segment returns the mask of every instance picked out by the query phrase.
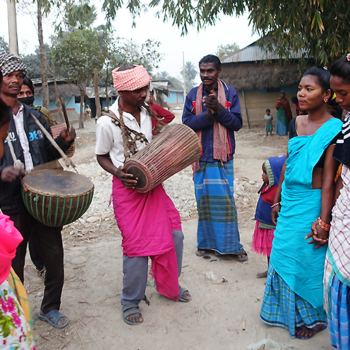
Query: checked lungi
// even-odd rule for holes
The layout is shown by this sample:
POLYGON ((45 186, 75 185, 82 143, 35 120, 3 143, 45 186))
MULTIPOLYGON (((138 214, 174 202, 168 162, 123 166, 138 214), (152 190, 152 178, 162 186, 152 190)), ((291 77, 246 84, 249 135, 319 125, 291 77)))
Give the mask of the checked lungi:
POLYGON ((199 217, 197 235, 198 249, 204 249, 213 250, 219 254, 238 254, 243 247, 241 243, 238 228, 237 212, 234 197, 234 170, 233 159, 225 163, 217 162, 199 162, 200 168, 194 175, 195 192, 199 217))

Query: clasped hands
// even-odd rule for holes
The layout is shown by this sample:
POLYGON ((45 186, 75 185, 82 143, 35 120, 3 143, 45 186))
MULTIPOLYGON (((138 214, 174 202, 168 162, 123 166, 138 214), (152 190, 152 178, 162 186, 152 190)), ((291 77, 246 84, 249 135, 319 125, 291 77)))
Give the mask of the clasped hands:
POLYGON ((217 98, 216 93, 214 90, 211 90, 209 96, 204 96, 202 100, 203 103, 205 107, 206 107, 210 110, 211 114, 214 114, 219 108, 219 102, 217 98))
POLYGON ((308 242, 308 244, 316 244, 315 250, 327 244, 328 243, 329 231, 325 231, 319 224, 319 220, 318 219, 312 224, 311 231, 305 238, 306 239, 312 238, 312 241, 308 242))

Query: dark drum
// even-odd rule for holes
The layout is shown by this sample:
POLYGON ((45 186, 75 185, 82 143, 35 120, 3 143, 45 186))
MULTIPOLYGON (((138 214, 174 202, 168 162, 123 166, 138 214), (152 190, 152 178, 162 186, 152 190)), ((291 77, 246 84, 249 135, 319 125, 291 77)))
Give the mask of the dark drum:
POLYGON ((86 212, 90 205, 93 197, 94 189, 93 183, 85 176, 68 171, 46 169, 44 170, 34 171, 26 175, 22 180, 22 197, 25 205, 30 214, 37 220, 47 226, 54 227, 61 227, 78 219, 86 212))

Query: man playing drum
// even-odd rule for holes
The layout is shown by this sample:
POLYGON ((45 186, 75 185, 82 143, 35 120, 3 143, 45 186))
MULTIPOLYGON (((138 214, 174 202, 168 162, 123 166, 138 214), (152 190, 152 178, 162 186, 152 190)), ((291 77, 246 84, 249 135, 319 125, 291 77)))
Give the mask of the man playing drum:
MULTIPOLYGON (((25 174, 25 171, 14 167, 14 160, 10 150, 8 141, 4 145, 4 155, 0 162, 0 206, 3 213, 9 215, 15 226, 23 236, 23 240, 18 246, 15 257, 12 262, 12 267, 23 283, 26 250, 29 237, 33 233, 37 238, 38 244, 47 270, 46 274, 44 295, 39 315, 40 319, 47 322, 53 327, 62 328, 69 324, 66 316, 59 312, 64 279, 63 258, 63 248, 61 234, 61 228, 48 227, 33 218, 25 208, 21 194, 21 176, 25 174)), ((26 68, 21 58, 11 54, 0 54, 0 69, 3 75, 3 80, 1 90, 1 97, 5 103, 12 107, 13 113, 9 129, 9 137, 15 153, 15 158, 23 163, 26 171, 30 171, 36 166, 60 158, 60 155, 45 136, 30 114, 31 112, 50 133, 50 128, 41 114, 31 107, 18 102, 17 96, 20 92, 24 77, 26 73, 26 68)), ((64 152, 68 150, 75 137, 75 132, 73 128, 65 130, 55 140, 64 152)))
POLYGON ((178 279, 181 273, 183 246, 183 236, 180 216, 173 203, 161 185, 144 194, 134 191, 138 180, 131 175, 124 172, 123 165, 132 149, 136 150, 144 148, 146 141, 152 141, 152 117, 158 121, 153 112, 145 102, 151 78, 144 67, 135 65, 126 65, 112 71, 114 86, 119 94, 119 98, 111 107, 108 115, 103 115, 97 120, 96 135, 96 151, 97 159, 101 167, 113 175, 113 188, 112 193, 115 217, 123 239, 122 243, 123 251, 123 288, 121 296, 121 301, 124 321, 131 325, 139 325, 143 320, 139 307, 140 300, 148 301, 145 295, 148 272, 148 256, 152 259, 152 272, 158 292, 176 301, 188 302, 191 298, 188 290, 179 286, 178 279))
POLYGON ((233 192, 233 180, 234 176, 233 157, 235 150, 235 143, 234 132, 240 130, 242 122, 238 93, 233 87, 227 85, 218 78, 221 72, 221 63, 219 57, 212 55, 207 55, 200 60, 199 65, 202 84, 198 87, 193 88, 187 95, 182 118, 184 124, 192 128, 197 134, 202 144, 202 155, 199 161, 193 165, 195 190, 199 215, 197 235, 198 246, 197 255, 202 256, 206 250, 213 251, 217 254, 230 254, 235 259, 242 262, 248 259, 247 254, 244 250, 239 236, 237 215, 233 192))

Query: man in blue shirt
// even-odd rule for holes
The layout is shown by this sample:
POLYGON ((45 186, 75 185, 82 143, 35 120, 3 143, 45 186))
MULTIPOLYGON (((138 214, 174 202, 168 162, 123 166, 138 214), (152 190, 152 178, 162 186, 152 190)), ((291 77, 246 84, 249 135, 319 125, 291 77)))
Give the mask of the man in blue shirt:
POLYGON ((201 140, 202 148, 202 155, 199 161, 193 165, 194 175, 195 191, 199 216, 197 236, 198 244, 197 256, 205 255, 205 250, 211 250, 218 254, 230 254, 238 261, 242 262, 248 260, 247 254, 240 243, 237 215, 233 192, 233 181, 234 177, 233 164, 233 155, 235 151, 235 143, 234 132, 240 130, 242 122, 238 93, 234 88, 226 85, 219 77, 221 70, 221 63, 219 57, 212 55, 207 55, 200 60, 199 65, 202 84, 198 87, 193 88, 187 95, 182 118, 183 123, 193 129, 201 140))

